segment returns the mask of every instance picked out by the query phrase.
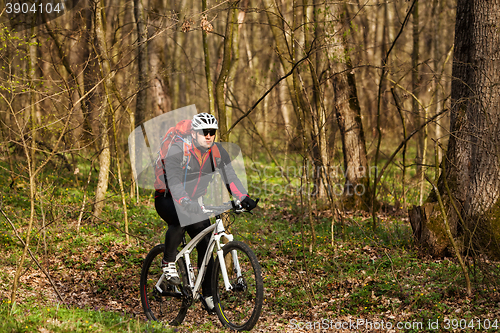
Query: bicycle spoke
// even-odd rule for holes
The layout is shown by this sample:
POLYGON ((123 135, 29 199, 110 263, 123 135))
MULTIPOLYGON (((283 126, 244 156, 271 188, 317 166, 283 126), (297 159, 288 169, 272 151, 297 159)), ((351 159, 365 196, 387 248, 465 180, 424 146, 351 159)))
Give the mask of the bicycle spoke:
POLYGON ((231 290, 226 290, 220 266, 216 265, 215 283, 216 303, 216 311, 221 321, 227 326, 233 329, 240 330, 249 330, 254 326, 260 315, 263 299, 263 285, 260 268, 256 258, 252 251, 244 244, 240 242, 233 242, 226 244, 224 250, 224 260, 227 264, 227 273, 231 286, 231 290), (235 261, 232 253, 236 253, 239 265, 239 271, 235 265, 235 261), (241 271, 240 275, 236 272, 241 271))
MULTIPOLYGON (((183 320, 186 314, 188 306, 185 304, 179 287, 173 286, 164 281, 160 285, 161 292, 155 287, 162 274, 161 262, 164 247, 163 244, 155 247, 148 255, 143 264, 143 269, 141 275, 141 299, 145 313, 148 319, 167 323, 171 325, 179 325, 183 320)), ((177 264, 177 269, 183 284, 187 284, 186 272, 182 259, 177 264)))

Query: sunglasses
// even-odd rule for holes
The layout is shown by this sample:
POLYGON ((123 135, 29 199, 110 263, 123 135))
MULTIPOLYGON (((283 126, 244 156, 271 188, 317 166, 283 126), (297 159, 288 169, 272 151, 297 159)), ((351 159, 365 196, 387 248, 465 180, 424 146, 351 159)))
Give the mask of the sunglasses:
POLYGON ((215 136, 216 132, 216 129, 201 129, 203 130, 198 130, 197 133, 201 135, 206 136, 209 134, 211 135, 209 136, 215 136))

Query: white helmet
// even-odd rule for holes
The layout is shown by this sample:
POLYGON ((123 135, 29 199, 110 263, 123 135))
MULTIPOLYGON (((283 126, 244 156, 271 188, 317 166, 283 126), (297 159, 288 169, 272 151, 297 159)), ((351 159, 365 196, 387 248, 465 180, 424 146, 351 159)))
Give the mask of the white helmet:
POLYGON ((192 130, 213 129, 218 129, 218 123, 215 117, 212 115, 208 113, 201 113, 193 116, 192 123, 192 130))

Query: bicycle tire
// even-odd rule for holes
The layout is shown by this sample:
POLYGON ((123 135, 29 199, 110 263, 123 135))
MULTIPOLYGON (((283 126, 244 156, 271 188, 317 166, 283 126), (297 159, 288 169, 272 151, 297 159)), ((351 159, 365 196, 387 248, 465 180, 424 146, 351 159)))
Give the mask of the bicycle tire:
POLYGON ((233 289, 226 291, 218 257, 215 264, 212 277, 212 288, 214 299, 214 304, 216 313, 223 325, 233 330, 240 331, 249 331, 254 327, 258 320, 262 310, 264 290, 261 268, 257 258, 251 249, 244 243, 237 241, 233 241, 224 245, 223 250, 223 254, 229 279, 233 289), (232 256, 233 250, 237 255, 242 274, 240 278, 237 277, 232 256))
POLYGON ((168 284, 164 280, 160 287, 165 287, 164 292, 160 293, 155 286, 162 273, 161 263, 165 247, 164 244, 159 244, 150 251, 144 260, 141 272, 140 287, 140 291, 141 301, 145 315, 150 320, 162 322, 174 326, 180 325, 183 321, 186 315, 189 305, 186 300, 181 291, 183 286, 188 286, 186 265, 182 257, 176 263, 178 273, 181 280, 181 285, 176 287, 168 284))

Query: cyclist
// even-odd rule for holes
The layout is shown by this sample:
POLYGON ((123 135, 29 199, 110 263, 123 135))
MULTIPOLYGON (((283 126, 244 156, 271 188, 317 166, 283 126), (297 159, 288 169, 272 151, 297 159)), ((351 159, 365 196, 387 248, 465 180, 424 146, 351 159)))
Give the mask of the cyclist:
MULTIPOLYGON (((160 217, 167 222, 168 226, 165 236, 165 250, 162 265, 168 283, 178 286, 181 282, 175 266, 177 248, 180 244, 185 229, 192 238, 211 225, 208 217, 199 222, 182 227, 175 207, 174 200, 186 211, 193 214, 202 214, 200 206, 197 199, 205 193, 214 172, 214 163, 218 166, 224 166, 226 177, 226 186, 233 196, 239 199, 244 209, 251 210, 256 207, 256 202, 248 196, 247 192, 231 167, 229 154, 219 145, 214 143, 215 136, 218 125, 216 118, 212 115, 207 113, 200 113, 193 117, 191 127, 191 144, 186 147, 185 141, 180 138, 173 141, 163 161, 167 184, 156 186, 155 199, 155 208, 160 217), (189 156, 186 163, 185 155, 189 156)), ((208 263, 206 276, 202 284, 202 293, 208 307, 211 311, 214 307, 211 292, 211 279, 214 262, 212 257, 208 263)), ((210 234, 197 244, 198 260, 198 267, 200 267, 210 239, 210 234)))

